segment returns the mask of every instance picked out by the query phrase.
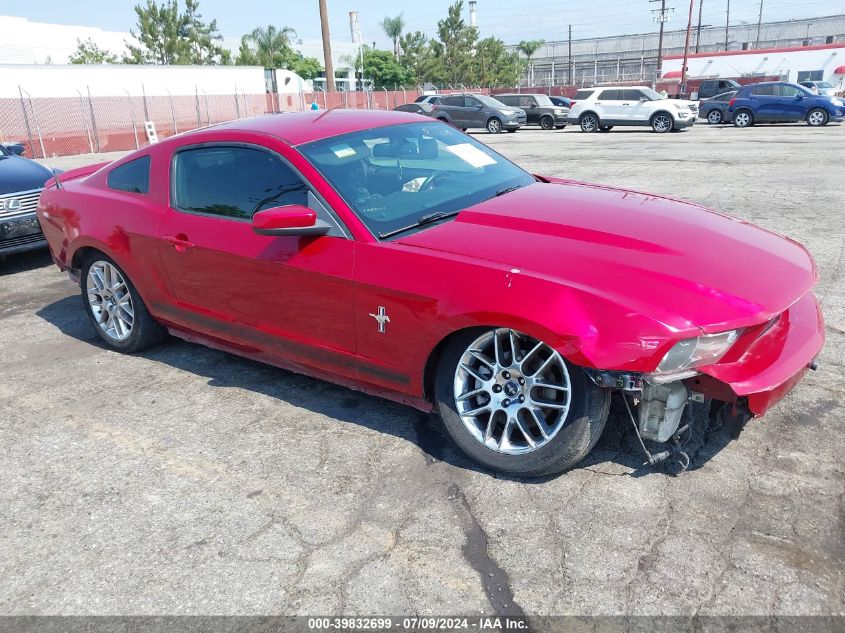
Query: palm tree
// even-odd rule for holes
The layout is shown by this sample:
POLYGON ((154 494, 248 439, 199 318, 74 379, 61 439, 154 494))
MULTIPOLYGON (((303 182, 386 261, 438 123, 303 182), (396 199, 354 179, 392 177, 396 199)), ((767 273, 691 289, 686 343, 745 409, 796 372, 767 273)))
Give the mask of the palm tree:
POLYGON ((517 45, 517 49, 522 52, 526 56, 529 69, 529 83, 533 82, 533 68, 530 63, 531 58, 536 51, 545 43, 544 40, 530 40, 528 41, 522 41, 517 45))
POLYGON ((256 56, 260 64, 273 69, 280 67, 291 50, 291 37, 295 37, 296 33, 294 29, 286 26, 279 29, 272 25, 265 27, 257 27, 250 33, 244 36, 244 40, 251 43, 254 47, 256 56))
POLYGON ((387 15, 380 24, 385 34, 393 41, 394 56, 399 57, 399 45, 398 43, 403 31, 405 23, 402 13, 392 18, 387 15))

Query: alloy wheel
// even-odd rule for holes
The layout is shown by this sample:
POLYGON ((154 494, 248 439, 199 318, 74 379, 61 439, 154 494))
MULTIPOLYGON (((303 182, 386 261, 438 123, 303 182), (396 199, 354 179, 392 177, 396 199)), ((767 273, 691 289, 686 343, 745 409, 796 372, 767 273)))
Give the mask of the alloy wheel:
POLYGON ((736 126, 741 127, 746 127, 750 125, 751 119, 750 115, 746 112, 737 113, 734 119, 736 126))
POLYGON ((707 117, 709 123, 714 124, 718 124, 722 122, 722 113, 718 110, 711 110, 707 117))
POLYGON ((548 444, 565 424, 571 401, 571 383, 566 364, 558 352, 543 342, 511 329, 501 328, 484 333, 472 342, 462 355, 455 372, 453 389, 457 412, 465 428, 474 439, 492 451, 509 455, 517 455, 532 452, 548 444))
POLYGON ((495 118, 491 118, 487 124, 487 128, 489 132, 493 134, 497 134, 501 132, 502 128, 502 124, 500 120, 495 118))
POLYGON ((582 131, 587 132, 594 132, 598 127, 598 120, 592 115, 588 115, 583 117, 580 124, 582 131))
POLYGON ((659 114, 654 118, 653 123, 653 127, 654 131, 661 133, 666 132, 670 130, 672 126, 671 118, 667 115, 663 114, 659 114))
POLYGON ((824 124, 825 120, 825 114, 820 110, 815 110, 810 113, 808 117, 808 121, 809 125, 814 126, 820 126, 824 124))
POLYGON ((131 334, 134 322, 134 307, 128 285, 119 270, 108 261, 98 260, 91 265, 87 277, 87 297, 91 311, 100 329, 111 339, 115 341, 125 341, 131 334))

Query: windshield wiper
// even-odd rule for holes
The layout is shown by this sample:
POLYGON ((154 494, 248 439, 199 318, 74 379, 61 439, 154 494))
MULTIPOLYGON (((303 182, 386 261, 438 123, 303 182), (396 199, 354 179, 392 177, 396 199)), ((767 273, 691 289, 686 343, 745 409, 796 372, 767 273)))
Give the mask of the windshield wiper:
POLYGON ((420 217, 412 224, 389 231, 377 234, 380 239, 384 239, 407 231, 458 215, 460 210, 447 212, 437 212, 425 215, 420 217))
POLYGON ((516 190, 523 187, 521 185, 514 185, 516 186, 507 187, 500 190, 496 191, 493 197, 499 197, 506 194, 516 190))

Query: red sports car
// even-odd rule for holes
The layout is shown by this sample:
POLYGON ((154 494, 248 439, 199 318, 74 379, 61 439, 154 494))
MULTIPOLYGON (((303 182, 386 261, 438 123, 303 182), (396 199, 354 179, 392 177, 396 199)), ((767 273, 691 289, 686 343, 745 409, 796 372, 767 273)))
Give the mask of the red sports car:
POLYGON ((365 111, 263 115, 178 135, 109 163, 70 171, 47 183, 37 213, 57 265, 80 284, 87 316, 106 345, 123 352, 139 352, 173 335, 438 413, 453 439, 466 453, 489 468, 523 476, 547 475, 572 467, 592 449, 606 423, 612 389, 622 391, 640 437, 655 442, 679 441, 692 401, 741 419, 762 414, 797 383, 823 346, 823 322, 812 288, 818 278, 812 257, 796 242, 697 206, 660 196, 532 175, 474 139, 445 124, 410 113, 365 111))

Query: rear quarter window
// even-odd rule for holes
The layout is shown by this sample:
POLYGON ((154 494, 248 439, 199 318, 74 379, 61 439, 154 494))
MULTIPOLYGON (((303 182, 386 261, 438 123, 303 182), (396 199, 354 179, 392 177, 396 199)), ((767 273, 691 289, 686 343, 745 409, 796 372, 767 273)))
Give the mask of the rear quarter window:
POLYGON ((573 98, 574 101, 584 100, 589 98, 594 92, 594 90, 578 90, 573 98))
POLYGON ((139 194, 147 194, 149 190, 150 156, 145 156, 119 166, 110 171, 107 178, 107 185, 110 189, 139 194))

